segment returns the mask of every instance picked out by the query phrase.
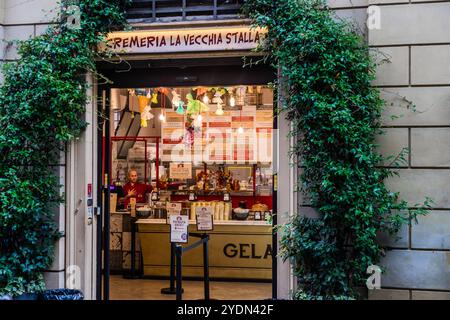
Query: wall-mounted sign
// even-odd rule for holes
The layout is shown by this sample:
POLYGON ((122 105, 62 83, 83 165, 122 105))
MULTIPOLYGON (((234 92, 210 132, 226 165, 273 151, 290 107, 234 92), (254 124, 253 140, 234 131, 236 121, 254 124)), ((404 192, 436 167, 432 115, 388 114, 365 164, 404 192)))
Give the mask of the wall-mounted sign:
POLYGON ((249 26, 231 26, 227 27, 206 28, 186 29, 177 29, 153 30, 125 32, 116 32, 108 34, 108 41, 111 47, 115 52, 122 53, 156 53, 179 52, 214 51, 243 50, 250 50, 256 48, 259 43, 267 32, 266 29, 258 28, 252 28, 249 26))
POLYGON ((171 179, 180 180, 192 179, 192 164, 190 163, 170 163, 170 170, 169 175, 171 179))

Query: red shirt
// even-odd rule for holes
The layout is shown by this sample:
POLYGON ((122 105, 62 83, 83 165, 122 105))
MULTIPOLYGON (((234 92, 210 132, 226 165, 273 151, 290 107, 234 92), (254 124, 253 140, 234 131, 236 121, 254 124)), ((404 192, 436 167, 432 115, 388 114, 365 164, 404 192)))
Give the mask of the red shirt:
MULTIPOLYGON (((132 184, 131 182, 126 183, 123 188, 126 197, 127 194, 134 189, 136 194, 137 195, 132 197, 132 198, 136 198, 136 202, 139 203, 143 203, 147 202, 145 197, 146 193, 150 192, 150 187, 145 184, 139 183, 132 184)), ((125 207, 126 209, 130 201, 130 198, 126 198, 124 203, 125 207)))

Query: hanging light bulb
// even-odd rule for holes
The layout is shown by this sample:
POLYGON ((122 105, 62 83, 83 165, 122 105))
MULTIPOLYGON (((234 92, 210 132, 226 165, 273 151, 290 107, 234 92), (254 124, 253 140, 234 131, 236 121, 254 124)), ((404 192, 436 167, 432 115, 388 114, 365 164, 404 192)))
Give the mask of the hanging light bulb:
POLYGON ((236 105, 236 101, 234 97, 235 96, 231 96, 229 102, 231 107, 234 107, 236 105))
POLYGON ((206 104, 210 103, 209 102, 209 98, 205 92, 205 94, 203 98, 203 102, 206 104))
POLYGON ((242 126, 242 108, 240 111, 240 121, 239 119, 240 125, 238 129, 238 134, 243 134, 244 132, 244 130, 242 126))
POLYGON ((164 113, 161 112, 160 117, 159 115, 159 120, 164 123, 166 122, 166 115, 165 117, 164 113))
POLYGON ((197 128, 197 129, 202 127, 202 124, 203 118, 201 114, 198 114, 196 118, 195 118, 193 123, 195 128, 197 128))
POLYGON ((215 113, 216 115, 220 116, 224 114, 223 107, 221 104, 218 104, 217 109, 215 113))

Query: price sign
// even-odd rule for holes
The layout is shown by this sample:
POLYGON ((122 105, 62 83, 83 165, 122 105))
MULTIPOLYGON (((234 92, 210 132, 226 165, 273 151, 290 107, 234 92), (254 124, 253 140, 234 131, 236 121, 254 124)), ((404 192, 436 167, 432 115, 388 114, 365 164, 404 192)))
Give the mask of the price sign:
POLYGON ((187 216, 177 215, 173 215, 169 217, 170 221, 170 241, 173 243, 187 243, 188 241, 188 235, 189 217, 187 216))
POLYGON ((196 207, 196 218, 197 230, 200 231, 212 231, 213 229, 213 216, 212 207, 210 206, 199 206, 201 207, 196 207))
POLYGON ((166 204, 167 216, 167 223, 170 224, 170 217, 175 215, 180 215, 181 213, 182 205, 181 203, 169 202, 166 204))

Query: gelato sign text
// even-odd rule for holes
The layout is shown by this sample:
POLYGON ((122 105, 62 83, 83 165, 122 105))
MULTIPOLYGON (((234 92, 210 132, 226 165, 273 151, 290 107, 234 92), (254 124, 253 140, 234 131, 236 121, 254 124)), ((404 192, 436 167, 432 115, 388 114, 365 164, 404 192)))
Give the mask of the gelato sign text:
POLYGON ((121 32, 113 33, 108 36, 108 41, 111 47, 115 52, 122 53, 150 53, 212 51, 245 50, 250 50, 256 48, 267 32, 263 29, 251 29, 248 27, 228 27, 226 28, 202 29, 185 29, 157 31, 127 32, 121 32))

